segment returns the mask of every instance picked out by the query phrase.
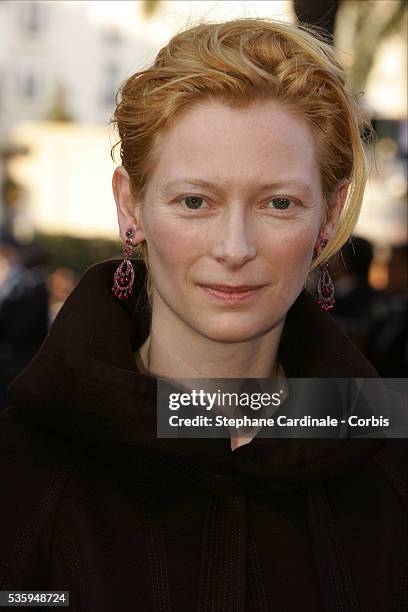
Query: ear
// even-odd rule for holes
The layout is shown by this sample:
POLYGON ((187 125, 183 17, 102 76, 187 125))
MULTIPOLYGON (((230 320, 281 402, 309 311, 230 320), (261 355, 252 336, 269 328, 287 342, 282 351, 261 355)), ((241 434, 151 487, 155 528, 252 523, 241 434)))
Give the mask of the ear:
POLYGON ((320 230, 317 243, 315 248, 319 248, 320 240, 325 240, 329 241, 333 235, 336 228, 347 197, 349 182, 346 178, 337 186, 336 191, 332 199, 327 217, 323 225, 320 230))
POLYGON ((145 238, 143 226, 141 220, 141 202, 136 200, 131 191, 130 179, 128 174, 123 166, 118 166, 114 172, 112 180, 112 186, 117 209, 117 212, 120 234, 124 242, 126 239, 126 232, 129 228, 134 230, 134 235, 132 239, 133 244, 137 244, 143 241, 145 238))

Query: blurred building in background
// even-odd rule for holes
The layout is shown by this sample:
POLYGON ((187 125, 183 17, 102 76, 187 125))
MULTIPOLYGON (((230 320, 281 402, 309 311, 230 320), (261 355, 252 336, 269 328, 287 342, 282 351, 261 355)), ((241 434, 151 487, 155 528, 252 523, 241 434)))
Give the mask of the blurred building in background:
POLYGON ((24 184, 29 194, 29 206, 22 207, 15 219, 15 228, 21 234, 30 228, 33 235, 36 229, 49 234, 55 232, 90 238, 98 236, 118 237, 116 208, 114 202, 111 183, 114 166, 109 153, 109 129, 103 125, 84 123, 46 122, 38 121, 29 123, 23 122, 16 125, 11 132, 14 145, 28 148, 29 153, 24 156, 16 156, 9 162, 10 170, 19 183, 24 184))
POLYGON ((3 0, 0 4, 0 126, 2 130, 8 129, 23 120, 36 120, 76 121, 83 123, 106 123, 111 114, 116 91, 121 81, 138 65, 151 58, 154 43, 145 33, 136 2, 118 3, 116 18, 104 18, 103 7, 94 7, 105 2, 45 1, 13 1, 3 0), (127 24, 126 15, 133 24, 127 24))

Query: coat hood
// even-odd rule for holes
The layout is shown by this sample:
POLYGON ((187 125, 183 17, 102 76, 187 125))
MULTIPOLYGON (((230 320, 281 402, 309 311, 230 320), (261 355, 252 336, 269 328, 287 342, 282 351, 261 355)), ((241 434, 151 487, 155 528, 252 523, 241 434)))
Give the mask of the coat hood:
MULTIPOLYGON (((144 288, 146 270, 143 262, 133 261, 136 277, 133 294, 127 301, 119 302, 111 294, 113 275, 120 260, 107 260, 94 265, 85 272, 60 311, 38 353, 8 388, 8 398, 24 418, 37 426, 94 449, 116 454, 144 451, 176 473, 211 486, 230 487, 238 482, 260 480, 267 486, 284 486, 325 481, 347 473, 369 458, 383 443, 383 439, 257 438, 231 452, 230 439, 181 439, 157 438, 156 397, 157 378, 137 372, 134 356, 135 351, 149 334, 150 316, 144 288)), ((288 312, 279 350, 279 357, 288 378, 344 378, 348 377, 375 378, 381 383, 377 373, 328 314, 321 311, 310 294, 304 289, 288 312)))

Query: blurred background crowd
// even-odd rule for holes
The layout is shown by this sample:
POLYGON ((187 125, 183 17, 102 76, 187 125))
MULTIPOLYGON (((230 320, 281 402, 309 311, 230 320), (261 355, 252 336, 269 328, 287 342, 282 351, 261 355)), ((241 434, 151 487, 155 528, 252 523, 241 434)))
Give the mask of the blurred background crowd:
POLYGON ((114 168, 109 149, 116 139, 109 126, 118 87, 127 76, 149 65, 160 48, 178 31, 201 20, 217 21, 239 17, 265 17, 316 24, 330 33, 339 58, 347 68, 351 84, 376 131, 376 140, 366 147, 371 169, 362 212, 353 237, 329 264, 335 287, 335 318, 384 378, 408 378, 408 248, 407 225, 407 0, 288 0, 229 2, 154 0, 124 1, 0 1, 0 408, 6 405, 6 387, 38 350, 56 315, 84 270, 97 261, 122 255, 110 178, 114 168))

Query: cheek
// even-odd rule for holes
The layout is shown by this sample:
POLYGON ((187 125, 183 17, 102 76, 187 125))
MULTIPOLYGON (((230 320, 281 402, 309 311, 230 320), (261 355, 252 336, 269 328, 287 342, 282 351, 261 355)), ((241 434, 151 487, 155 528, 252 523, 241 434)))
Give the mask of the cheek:
POLYGON ((278 262, 282 270, 296 272, 297 268, 301 269, 308 268, 310 263, 317 234, 317 228, 304 224, 297 227, 293 226, 287 228, 282 228, 280 232, 276 234, 275 239, 269 240, 269 252, 275 263, 278 262))
POLYGON ((305 283, 309 272, 317 231, 313 228, 303 226, 299 231, 293 231, 289 233, 283 232, 274 243, 270 250, 269 263, 271 270, 271 275, 274 276, 279 288, 278 292, 281 297, 283 306, 288 307, 292 304, 302 289, 305 283))
POLYGON ((186 224, 168 216, 164 215, 160 217, 154 217, 145 225, 146 239, 148 250, 150 267, 159 266, 167 269, 173 274, 184 265, 187 264, 203 251, 203 233, 198 231, 192 225, 186 228, 186 224))
POLYGON ((302 269, 309 266, 311 256, 314 242, 313 235, 309 236, 303 233, 298 236, 294 235, 292 239, 286 244, 284 262, 289 267, 295 269, 297 268, 302 269))

